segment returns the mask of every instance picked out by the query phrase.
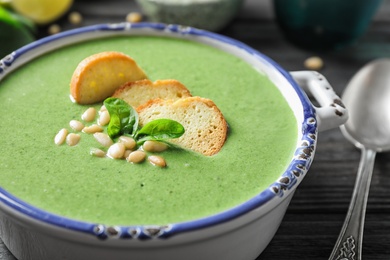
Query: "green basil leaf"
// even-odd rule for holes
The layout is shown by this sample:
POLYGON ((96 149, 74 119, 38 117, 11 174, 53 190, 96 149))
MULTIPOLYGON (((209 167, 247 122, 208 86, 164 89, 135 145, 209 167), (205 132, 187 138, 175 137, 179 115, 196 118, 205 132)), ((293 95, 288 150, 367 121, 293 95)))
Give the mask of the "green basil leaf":
POLYGON ((131 135, 136 133, 138 129, 139 119, 138 114, 130 105, 130 113, 129 117, 125 118, 123 124, 123 129, 122 129, 124 134, 129 134, 131 135))
POLYGON ((110 115, 110 122, 107 130, 110 137, 114 138, 122 134, 127 134, 131 135, 135 133, 138 128, 138 115, 134 109, 128 104, 123 100, 116 98, 108 98, 103 102, 106 108, 110 115))
POLYGON ((110 122, 107 128, 107 132, 110 137, 113 138, 119 135, 120 135, 121 129, 120 119, 117 114, 112 114, 114 115, 110 115, 110 122))
MULTIPOLYGON (((143 126, 137 133, 137 137, 140 136, 147 136, 149 140, 159 140, 172 139, 177 138, 183 135, 185 131, 184 127, 178 122, 170 119, 158 119, 151 121, 143 126)), ((144 138, 141 139, 145 139, 145 137, 144 138)))

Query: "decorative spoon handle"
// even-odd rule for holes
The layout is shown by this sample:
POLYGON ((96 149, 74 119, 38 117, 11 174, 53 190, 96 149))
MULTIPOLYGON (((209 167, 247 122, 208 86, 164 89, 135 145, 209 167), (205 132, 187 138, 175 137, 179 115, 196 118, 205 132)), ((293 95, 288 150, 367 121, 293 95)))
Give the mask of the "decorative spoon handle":
POLYGON ((362 147, 362 153, 354 189, 347 215, 335 246, 329 259, 332 260, 361 260, 362 252, 362 244, 364 224, 366 207, 374 164, 376 153, 375 151, 362 147))

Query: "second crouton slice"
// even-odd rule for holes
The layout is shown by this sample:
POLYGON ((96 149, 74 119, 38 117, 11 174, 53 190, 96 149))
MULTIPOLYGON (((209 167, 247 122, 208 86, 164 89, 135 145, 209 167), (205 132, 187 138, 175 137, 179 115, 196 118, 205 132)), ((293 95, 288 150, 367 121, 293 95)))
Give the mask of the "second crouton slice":
POLYGON ((221 112, 212 100, 199 97, 189 97, 175 100, 166 100, 158 99, 152 100, 138 107, 137 111, 139 114, 140 124, 143 125, 155 119, 162 118, 168 118, 179 122, 184 126, 185 132, 180 138, 171 140, 171 142, 176 144, 184 148, 209 156, 213 155, 220 151, 226 139, 228 130, 227 123, 221 112))
POLYGON ((173 79, 159 80, 153 82, 147 79, 132 82, 128 82, 116 90, 112 97, 114 97, 122 99, 135 108, 145 103, 150 100, 158 98, 165 99, 171 99, 175 100, 181 98, 190 97, 191 95, 189 90, 182 84, 178 81, 173 79))

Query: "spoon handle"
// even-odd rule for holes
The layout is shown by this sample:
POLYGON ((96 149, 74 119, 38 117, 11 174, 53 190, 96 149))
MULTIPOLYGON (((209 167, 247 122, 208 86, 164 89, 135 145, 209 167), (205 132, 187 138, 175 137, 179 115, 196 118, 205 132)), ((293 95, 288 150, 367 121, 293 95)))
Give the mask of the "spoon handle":
POLYGON ((364 224, 366 207, 374 164, 376 152, 370 149, 362 148, 362 153, 354 189, 347 215, 335 246, 329 259, 332 260, 361 260, 362 252, 362 245, 364 224))

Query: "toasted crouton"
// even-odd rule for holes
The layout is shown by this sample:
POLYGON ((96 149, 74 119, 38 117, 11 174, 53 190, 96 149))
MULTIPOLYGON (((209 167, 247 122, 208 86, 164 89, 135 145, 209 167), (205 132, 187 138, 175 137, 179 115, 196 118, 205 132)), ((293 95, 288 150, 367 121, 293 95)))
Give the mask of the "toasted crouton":
POLYGON ((114 92, 113 97, 122 99, 135 108, 145 103, 150 100, 158 98, 165 99, 171 99, 175 100, 181 98, 192 96, 191 95, 188 89, 182 84, 179 81, 171 79, 163 80, 158 80, 154 82, 147 79, 132 82, 128 82, 119 88, 114 92))
POLYGON ((102 101, 113 94, 116 89, 125 83, 130 81, 134 81, 147 78, 146 74, 144 72, 131 57, 119 52, 102 52, 90 56, 81 61, 74 72, 71 79, 70 88, 71 95, 78 104, 90 104, 102 101))
POLYGON ((226 140, 228 128, 227 124, 221 112, 212 100, 199 97, 189 97, 175 100, 170 100, 154 99, 138 107, 137 111, 139 114, 140 124, 143 125, 155 119, 164 118, 171 119, 179 122, 184 126, 185 132, 180 138, 169 140, 171 142, 180 146, 203 154, 209 156, 213 155, 219 152, 226 140))

